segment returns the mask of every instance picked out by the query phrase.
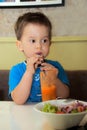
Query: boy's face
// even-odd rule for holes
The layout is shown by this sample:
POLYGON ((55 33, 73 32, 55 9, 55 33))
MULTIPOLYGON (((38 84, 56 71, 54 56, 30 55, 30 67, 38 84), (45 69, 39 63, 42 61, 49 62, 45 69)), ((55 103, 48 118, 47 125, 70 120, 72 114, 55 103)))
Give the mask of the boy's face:
POLYGON ((38 55, 42 55, 44 58, 48 55, 49 51, 50 44, 49 33, 48 28, 46 26, 38 24, 36 24, 30 23, 26 25, 23 31, 23 33, 20 41, 17 41, 17 45, 19 49, 19 50, 23 51, 26 57, 27 58, 31 57, 36 54, 38 55))

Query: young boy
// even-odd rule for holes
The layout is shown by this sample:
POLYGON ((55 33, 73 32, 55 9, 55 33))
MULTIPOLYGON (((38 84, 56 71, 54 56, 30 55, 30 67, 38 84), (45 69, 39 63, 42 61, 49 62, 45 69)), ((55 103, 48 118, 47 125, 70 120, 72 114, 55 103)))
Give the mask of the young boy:
POLYGON ((29 12, 19 17, 15 25, 15 31, 17 39, 17 40, 16 44, 19 50, 24 53, 26 60, 21 63, 15 65, 11 68, 9 78, 9 94, 14 102, 18 104, 23 104, 27 102, 38 102, 42 101, 41 91, 40 78, 40 71, 51 72, 49 71, 54 70, 55 74, 50 77, 54 77, 57 90, 57 97, 67 98, 69 95, 69 82, 63 68, 62 67, 59 63, 59 62, 54 61, 45 59, 49 53, 50 48, 51 44, 52 26, 50 21, 43 13, 37 12, 29 12), (37 66, 42 65, 39 67, 37 66))

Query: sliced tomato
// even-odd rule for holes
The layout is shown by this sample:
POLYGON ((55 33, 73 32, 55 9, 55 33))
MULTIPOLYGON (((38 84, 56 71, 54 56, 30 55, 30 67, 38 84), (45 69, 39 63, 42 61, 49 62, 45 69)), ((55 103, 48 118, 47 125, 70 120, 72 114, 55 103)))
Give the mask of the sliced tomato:
POLYGON ((62 111, 57 111, 57 114, 66 114, 62 111))
POLYGON ((79 111, 77 112, 81 112, 84 111, 84 107, 82 106, 78 106, 77 110, 79 111))

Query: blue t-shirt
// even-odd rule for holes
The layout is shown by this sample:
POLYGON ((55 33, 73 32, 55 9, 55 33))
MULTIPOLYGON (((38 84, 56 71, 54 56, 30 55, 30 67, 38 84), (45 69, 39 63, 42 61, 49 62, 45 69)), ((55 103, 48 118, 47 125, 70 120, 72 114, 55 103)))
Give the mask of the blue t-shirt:
MULTIPOLYGON (((14 90, 21 80, 24 73, 25 73, 26 69, 26 63, 24 62, 20 62, 22 63, 17 64, 11 68, 9 76, 9 96, 13 90, 14 90)), ((27 100, 27 102, 38 102, 42 101, 41 89, 40 80, 40 71, 41 71, 39 67, 38 67, 35 72, 34 77, 33 75, 33 80, 31 89, 30 94, 27 100)), ((59 62, 50 60, 45 60, 45 62, 49 63, 56 67, 58 69, 59 73, 58 72, 58 77, 63 83, 68 85, 69 87, 69 81, 65 72, 62 66, 61 66, 59 62)))

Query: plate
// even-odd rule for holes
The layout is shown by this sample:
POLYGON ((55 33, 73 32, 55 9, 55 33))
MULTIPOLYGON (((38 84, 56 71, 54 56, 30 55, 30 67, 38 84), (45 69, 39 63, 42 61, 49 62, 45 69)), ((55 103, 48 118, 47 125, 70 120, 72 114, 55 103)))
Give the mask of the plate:
MULTIPOLYGON (((37 104, 34 106, 34 110, 38 113, 39 118, 42 118, 50 123, 51 126, 55 129, 61 130, 69 128, 76 126, 78 126, 80 122, 87 113, 87 111, 80 112, 76 113, 71 113, 61 114, 53 113, 43 112, 42 109, 43 108, 45 104, 49 103, 53 105, 55 105, 59 107, 60 106, 64 106, 69 105, 75 102, 77 102, 77 100, 73 99, 60 99, 58 100, 52 100, 41 102, 37 104)), ((87 105, 87 102, 82 101, 78 100, 80 102, 84 104, 85 105, 87 105)))

